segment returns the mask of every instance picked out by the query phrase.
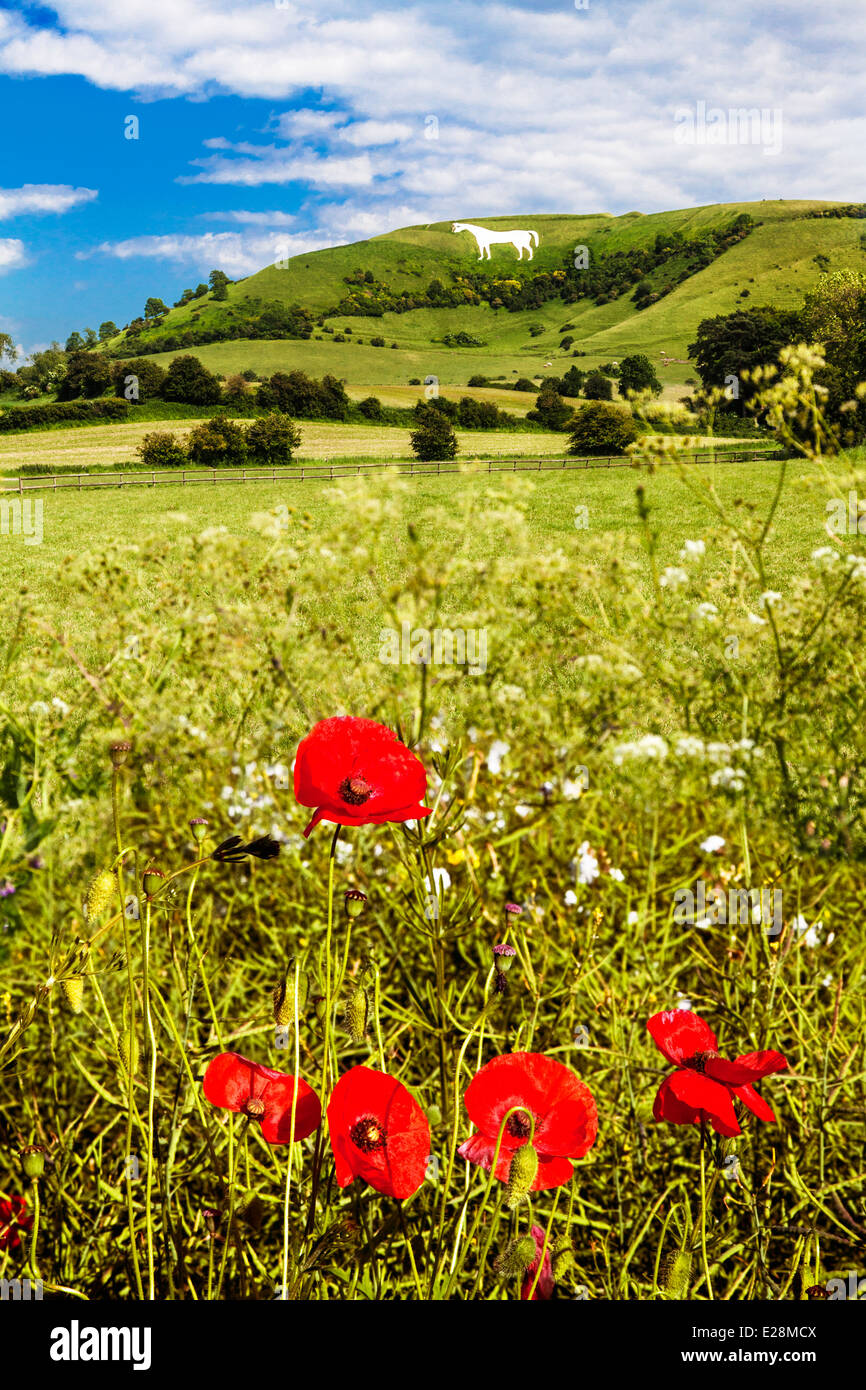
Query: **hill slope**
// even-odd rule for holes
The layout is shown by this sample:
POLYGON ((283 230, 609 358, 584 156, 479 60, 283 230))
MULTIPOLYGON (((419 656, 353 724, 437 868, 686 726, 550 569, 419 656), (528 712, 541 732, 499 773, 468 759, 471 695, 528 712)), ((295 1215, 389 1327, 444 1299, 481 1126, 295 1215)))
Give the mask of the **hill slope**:
MULTIPOLYGON (((716 205, 652 214, 533 215, 467 219, 493 229, 534 228, 540 243, 532 261, 519 262, 512 246, 493 246, 490 262, 479 263, 473 237, 452 234, 450 222, 403 228, 368 240, 298 256, 230 285, 226 302, 207 297, 170 311, 158 326, 113 341, 114 352, 152 351, 170 334, 166 361, 179 350, 193 351, 215 369, 227 372, 249 366, 261 372, 296 366, 318 375, 328 370, 355 383, 395 383, 432 373, 444 382, 465 382, 472 373, 509 377, 542 374, 577 351, 587 358, 583 366, 637 351, 683 359, 701 319, 753 304, 797 305, 824 270, 866 266, 863 217, 834 215, 844 204, 780 200, 716 205), (570 303, 550 296, 517 311, 489 302, 499 284, 510 295, 523 293, 537 275, 560 280, 578 247, 585 246, 594 270, 620 263, 631 267, 679 233, 659 264, 642 277, 651 300, 639 309, 633 298, 638 269, 601 303, 585 296, 570 303), (244 336, 250 317, 271 306, 305 310, 309 338, 244 336), (426 295, 436 281, 455 303, 382 312, 382 304, 426 295), (695 237, 716 237, 709 264, 691 265, 695 237), (754 223, 740 239, 721 241, 737 217, 754 223), (478 341, 461 348, 441 343, 444 336, 463 333, 478 341), (372 338, 384 338, 391 351, 370 344, 372 338), (565 350, 559 347, 565 331, 574 339, 565 350), (373 313, 358 313, 368 303, 373 313)), ((668 379, 684 381, 689 368, 671 363, 668 379)))

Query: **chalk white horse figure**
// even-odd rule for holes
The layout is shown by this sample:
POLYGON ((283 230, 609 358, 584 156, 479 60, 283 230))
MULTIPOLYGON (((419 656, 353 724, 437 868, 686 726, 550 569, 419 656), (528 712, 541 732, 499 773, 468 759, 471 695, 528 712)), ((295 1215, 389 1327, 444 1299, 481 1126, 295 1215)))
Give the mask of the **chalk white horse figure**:
POLYGON ((525 248, 531 261, 533 257, 532 238, 535 238, 535 246, 539 244, 538 234, 533 230, 520 230, 494 231, 474 224, 452 223, 452 233, 469 232, 476 240, 479 252, 479 260, 491 259, 490 247, 492 243, 499 244, 512 244, 518 252, 518 259, 522 261, 522 253, 525 248))

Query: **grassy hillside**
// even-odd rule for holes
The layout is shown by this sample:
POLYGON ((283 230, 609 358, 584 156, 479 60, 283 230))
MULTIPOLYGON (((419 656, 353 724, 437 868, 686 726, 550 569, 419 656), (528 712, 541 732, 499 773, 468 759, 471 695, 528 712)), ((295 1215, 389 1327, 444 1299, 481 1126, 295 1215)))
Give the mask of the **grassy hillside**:
MULTIPOLYGON (((493 246, 491 263, 480 263, 470 234, 453 235, 450 222, 404 228, 365 241, 306 254, 266 268, 230 286, 226 302, 215 302, 211 295, 169 312, 158 330, 147 329, 138 342, 146 345, 158 335, 190 329, 222 337, 258 303, 301 307, 318 316, 334 309, 353 287, 346 280, 361 270, 396 294, 422 294, 434 278, 450 286, 457 275, 524 280, 531 274, 561 269, 574 247, 588 246, 592 265, 602 264, 607 256, 652 247, 658 234, 722 232, 744 213, 757 223, 751 233, 643 310, 636 309, 631 289, 600 305, 585 297, 570 305, 558 299, 514 312, 485 303, 369 316, 328 315, 308 339, 233 339, 189 347, 211 367, 226 374, 249 367, 261 373, 298 366, 316 376, 330 371, 355 385, 403 385, 412 377, 437 376, 444 384, 461 384, 477 373, 506 378, 544 375, 579 351, 584 368, 635 351, 684 359, 701 319, 755 304, 797 305, 824 270, 865 265, 862 218, 808 216, 840 205, 810 200, 720 204, 646 215, 634 211, 618 217, 517 214, 499 218, 467 217, 491 228, 532 227, 541 240, 532 262, 519 265, 512 246, 493 246), (452 348, 441 343, 443 336, 462 332, 482 341, 480 347, 452 348), (575 339, 566 352, 558 347, 565 331, 575 339), (384 337, 386 347, 371 346, 371 337, 384 337)), ((684 364, 672 364, 663 372, 666 382, 681 384, 690 373, 684 364)), ((678 270, 675 260, 647 277, 658 288, 678 270)), ((169 361, 177 349, 158 356, 169 361)))

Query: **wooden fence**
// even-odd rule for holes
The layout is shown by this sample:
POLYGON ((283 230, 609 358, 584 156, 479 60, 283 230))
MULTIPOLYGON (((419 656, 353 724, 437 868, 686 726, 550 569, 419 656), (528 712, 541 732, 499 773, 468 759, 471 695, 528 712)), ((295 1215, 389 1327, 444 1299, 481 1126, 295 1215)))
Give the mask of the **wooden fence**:
MULTIPOLYGON (((101 488, 119 488, 132 486, 185 485, 197 483, 214 485, 218 482, 266 482, 334 480, 392 468, 404 476, 438 476, 466 471, 481 473, 577 470, 632 466, 631 461, 621 456, 576 458, 543 456, 534 458, 474 460, 409 461, 403 460, 352 463, 347 461, 245 468, 138 470, 128 473, 114 472, 74 473, 70 470, 61 474, 24 476, 0 482, 0 492, 13 492, 23 496, 25 491, 101 488)), ((718 450, 680 457, 679 461, 697 465, 746 462, 784 457, 780 450, 718 450)))

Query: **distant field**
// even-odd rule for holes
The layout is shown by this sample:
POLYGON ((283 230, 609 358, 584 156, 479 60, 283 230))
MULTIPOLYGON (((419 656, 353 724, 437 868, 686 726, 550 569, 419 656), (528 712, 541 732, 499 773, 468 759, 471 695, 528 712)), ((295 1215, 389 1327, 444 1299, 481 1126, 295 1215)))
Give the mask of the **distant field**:
MULTIPOLYGON (((219 524, 246 538, 254 554, 267 544, 250 526, 251 515, 284 504, 310 516, 310 530, 297 532, 298 545, 315 545, 333 506, 335 482, 318 481, 244 484, 228 482, 216 489, 205 485, 138 487, 106 494, 73 491, 44 497, 44 538, 41 545, 26 545, 18 536, 0 535, 0 582, 8 593, 21 583, 50 596, 60 615, 67 583, 64 560, 110 541, 142 545, 151 532, 174 537, 181 548, 199 531, 219 524)), ((636 528, 635 487, 643 481, 654 515, 661 520, 662 563, 676 563, 684 539, 706 534, 709 524, 706 509, 682 485, 672 471, 660 470, 649 479, 627 468, 583 472, 429 477, 413 480, 410 493, 413 525, 420 524, 427 506, 444 503, 460 489, 477 493, 480 509, 487 498, 529 489, 529 524, 545 542, 558 534, 575 536, 575 506, 588 507, 588 540, 601 533, 632 533, 636 528)), ((799 570, 812 550, 827 540, 823 528, 825 491, 808 486, 809 467, 794 461, 787 466, 789 479, 767 554, 769 585, 778 585, 799 570)), ((769 503, 778 474, 779 463, 718 464, 714 470, 695 468, 693 477, 714 476, 720 496, 727 504, 744 495, 761 510, 769 503)), ((489 539, 468 536, 470 545, 482 552, 489 539)), ((86 652, 89 633, 74 634, 86 652)))
MULTIPOLYGON (((26 464, 44 464, 59 470, 131 462, 144 435, 154 431, 182 434, 200 422, 194 419, 176 421, 101 425, 0 436, 0 472, 9 473, 26 464)), ((334 423, 300 421, 302 443, 296 455, 297 459, 362 458, 391 458, 412 457, 409 429, 334 423)), ((566 451, 567 435, 544 432, 518 433, 457 430, 461 457, 513 455, 561 454, 566 451)))

